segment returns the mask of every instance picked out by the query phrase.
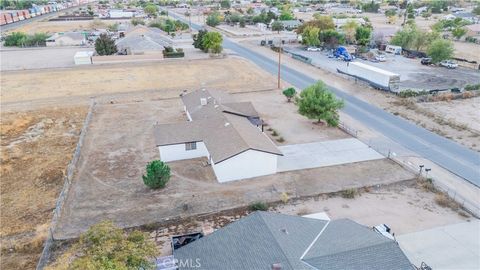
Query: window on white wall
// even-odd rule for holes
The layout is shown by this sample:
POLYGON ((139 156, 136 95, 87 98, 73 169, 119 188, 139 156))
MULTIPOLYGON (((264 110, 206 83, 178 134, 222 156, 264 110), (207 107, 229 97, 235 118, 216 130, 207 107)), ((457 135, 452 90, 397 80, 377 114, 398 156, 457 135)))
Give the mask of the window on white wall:
POLYGON ((198 149, 197 148, 196 142, 187 142, 189 143, 185 143, 185 147, 186 151, 194 150, 198 149))

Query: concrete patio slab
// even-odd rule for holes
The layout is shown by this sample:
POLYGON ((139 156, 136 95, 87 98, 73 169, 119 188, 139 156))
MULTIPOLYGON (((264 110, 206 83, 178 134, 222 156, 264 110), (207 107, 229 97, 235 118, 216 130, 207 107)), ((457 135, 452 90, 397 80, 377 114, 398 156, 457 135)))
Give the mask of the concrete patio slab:
POLYGON ((278 166, 277 170, 280 172, 337 165, 349 163, 380 159, 385 158, 383 156, 357 139, 353 138, 344 139, 302 144, 288 145, 279 147, 284 156, 278 158, 278 166))
POLYGON ((405 253, 412 263, 418 266, 424 262, 434 269, 480 269, 480 220, 474 219, 473 221, 444 226, 418 232, 397 236, 397 240, 405 253))

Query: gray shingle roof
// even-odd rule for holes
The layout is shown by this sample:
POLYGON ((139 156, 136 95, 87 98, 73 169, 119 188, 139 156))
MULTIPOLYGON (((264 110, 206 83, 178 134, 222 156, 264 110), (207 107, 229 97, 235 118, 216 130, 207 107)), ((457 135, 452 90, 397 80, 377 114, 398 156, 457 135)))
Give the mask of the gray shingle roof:
POLYGON ((258 114, 250 102, 244 102, 234 103, 231 97, 222 92, 202 90, 198 90, 187 94, 182 95, 182 99, 192 119, 191 124, 184 123, 172 124, 161 124, 155 126, 155 138, 157 146, 168 145, 196 141, 203 141, 214 163, 218 163, 246 151, 250 149, 282 156, 281 152, 268 137, 249 121, 248 117, 258 117, 258 114), (204 97, 207 101, 207 105, 201 105, 200 99, 204 97), (224 107, 222 101, 228 101, 224 107))
MULTIPOLYGON (((266 212, 256 212, 228 225, 205 237, 174 251, 175 259, 182 261, 199 259, 201 266, 197 269, 253 269, 271 269, 272 264, 281 264, 282 270, 297 269, 406 269, 412 269, 409 261, 395 242, 377 233, 366 227, 346 219, 329 222, 321 220, 266 212)), ((184 269, 180 264, 180 269, 184 269)))

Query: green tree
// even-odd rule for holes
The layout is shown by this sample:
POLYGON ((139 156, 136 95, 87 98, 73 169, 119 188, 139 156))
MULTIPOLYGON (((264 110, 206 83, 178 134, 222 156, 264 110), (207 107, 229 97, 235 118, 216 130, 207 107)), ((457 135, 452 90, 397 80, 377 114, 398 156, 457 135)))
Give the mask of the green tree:
POLYGON ((344 106, 344 102, 342 100, 338 100, 333 93, 328 90, 326 86, 322 81, 318 81, 318 82, 304 89, 297 98, 296 100, 300 114, 305 116, 309 119, 314 119, 319 121, 317 122, 325 121, 328 125, 333 126, 338 126, 339 121, 339 117, 338 110, 344 106))
POLYGON ((271 26, 272 30, 273 31, 277 31, 278 33, 283 30, 284 30, 284 26, 282 22, 280 21, 274 21, 271 26))
POLYGON ((473 10, 472 9, 472 13, 474 13, 476 15, 480 15, 480 4, 477 4, 473 10))
POLYGON ((217 54, 217 53, 221 53, 222 49, 223 50, 222 46, 223 38, 221 34, 217 32, 210 32, 206 33, 202 40, 202 43, 206 51, 217 54))
POLYGON ((229 0, 222 0, 220 3, 221 8, 225 9, 229 9, 231 6, 231 4, 229 0))
POLYGON ((279 20, 294 20, 294 16, 290 10, 283 10, 280 15, 279 18, 279 20))
POLYGON ((25 33, 21 32, 13 32, 5 38, 4 46, 24 46, 27 39, 27 35, 25 33))
POLYGON ((305 45, 310 46, 319 46, 320 44, 319 35, 320 29, 316 27, 308 26, 309 27, 305 28, 302 34, 302 41, 305 45))
POLYGON ((133 26, 140 25, 145 25, 145 21, 143 19, 137 18, 133 18, 131 21, 131 23, 133 26))
POLYGON ((325 16, 321 15, 317 16, 314 15, 315 19, 311 21, 306 22, 299 26, 296 30, 297 34, 302 34, 304 29, 309 26, 319 28, 321 32, 322 31, 330 29, 335 29, 335 24, 331 16, 325 16))
POLYGON ((205 52, 209 51, 207 50, 206 50, 203 44, 203 40, 204 36, 208 33, 208 31, 204 29, 200 30, 199 31, 199 32, 193 36, 193 44, 194 48, 200 49, 201 50, 205 52))
POLYGON ((213 12, 208 16, 206 20, 206 24, 212 27, 214 27, 220 24, 221 20, 221 18, 220 13, 216 12, 213 12))
POLYGON ((157 17, 158 10, 156 5, 152 4, 149 4, 145 6, 144 11, 146 14, 152 17, 157 17))
POLYGON ((396 10, 394 9, 390 9, 385 11, 385 16, 388 17, 395 16, 396 14, 396 10))
POLYGON ((146 169, 146 175, 142 176, 144 184, 149 187, 153 189, 163 188, 169 180, 171 175, 170 174, 170 169, 168 165, 163 162, 159 160, 155 160, 147 164, 146 169))
POLYGON ((96 39, 95 44, 95 49, 98 55, 112 55, 116 53, 117 52, 117 48, 115 44, 115 41, 106 34, 102 34, 96 39))
POLYGON ((361 26, 356 28, 356 32, 355 37, 357 41, 357 43, 363 46, 367 45, 370 41, 371 37, 371 28, 361 26))
POLYGON ((437 63, 451 58, 453 54, 454 50, 453 44, 451 41, 443 39, 435 39, 429 46, 427 50, 427 52, 428 56, 432 58, 432 63, 437 63))
POLYGON ((110 221, 105 221, 91 227, 87 232, 81 235, 78 243, 72 247, 72 253, 76 255, 69 269, 80 270, 94 270, 129 269, 156 269, 153 261, 156 251, 156 247, 143 232, 136 231, 126 234, 110 221))
POLYGON ((377 13, 380 7, 380 4, 377 3, 373 0, 371 2, 363 3, 362 6, 362 10, 365 12, 377 13))
POLYGON ((456 27, 456 28, 452 30, 452 35, 458 40, 462 37, 467 33, 467 30, 465 28, 461 27, 456 27))
POLYGON ((295 88, 291 87, 284 89, 283 92, 282 92, 287 99, 288 102, 291 102, 291 99, 296 95, 296 91, 295 88))
POLYGON ((345 43, 345 39, 344 35, 332 29, 328 29, 328 30, 321 31, 319 37, 320 37, 320 41, 324 43, 328 48, 335 48, 337 45, 345 43))
POLYGON ((359 26, 357 22, 353 20, 349 20, 342 26, 343 32, 344 32, 346 41, 348 44, 352 44, 356 42, 356 37, 355 39, 357 29, 359 26))
POLYGON ((391 40, 390 43, 394 45, 401 46, 402 48, 411 49, 417 37, 419 32, 415 25, 406 25, 402 30, 397 32, 391 40))

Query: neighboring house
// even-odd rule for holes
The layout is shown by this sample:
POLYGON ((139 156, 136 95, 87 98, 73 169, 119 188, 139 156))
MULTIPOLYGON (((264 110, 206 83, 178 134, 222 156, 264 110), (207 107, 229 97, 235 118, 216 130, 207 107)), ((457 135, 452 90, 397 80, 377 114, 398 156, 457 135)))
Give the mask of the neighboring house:
POLYGON ((463 12, 461 13, 456 13, 452 15, 456 17, 457 18, 461 18, 474 24, 479 23, 480 23, 480 18, 472 13, 468 12, 463 12))
POLYGON ((333 18, 333 20, 335 24, 336 28, 342 28, 347 22, 352 21, 356 22, 359 25, 365 25, 366 21, 362 18, 349 18, 341 19, 333 18))
POLYGON ((133 28, 125 32, 125 37, 117 40, 116 45, 119 52, 126 52, 127 55, 134 54, 155 54, 162 53, 165 47, 172 46, 172 41, 163 33, 155 28, 150 28, 142 25, 138 25, 133 28))
POLYGON ((46 39, 46 46, 78 46, 85 45, 86 43, 86 36, 84 33, 78 32, 59 32, 61 33, 57 33, 50 37, 46 39))
POLYGON ((312 270, 317 269, 340 270, 348 269, 391 270, 409 270, 414 269, 406 256, 400 248, 398 243, 367 227, 348 219, 344 219, 329 221, 317 219, 266 212, 254 212, 248 216, 232 223, 212 233, 173 251, 173 255, 179 269, 187 269, 193 265, 199 270, 204 269, 214 270, 219 269, 237 269, 294 270, 305 269, 312 270))
POLYGON ((112 18, 130 18, 135 17, 135 12, 133 11, 127 11, 116 9, 113 9, 109 10, 109 17, 112 18))
POLYGON ((165 162, 203 157, 207 157, 219 182, 224 182, 277 173, 277 157, 282 154, 272 141, 262 132, 263 124, 251 102, 234 102, 230 96, 216 91, 208 91, 203 89, 180 95, 189 121, 177 123, 156 125, 154 130, 156 143, 160 153, 160 159, 165 162))
POLYGON ((280 22, 282 23, 285 28, 285 29, 290 31, 295 29, 299 27, 302 23, 301 21, 297 20, 281 20, 280 22))

